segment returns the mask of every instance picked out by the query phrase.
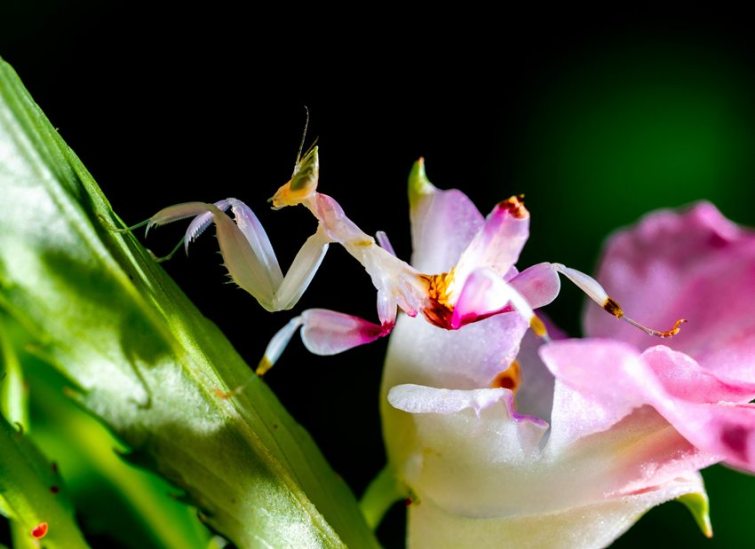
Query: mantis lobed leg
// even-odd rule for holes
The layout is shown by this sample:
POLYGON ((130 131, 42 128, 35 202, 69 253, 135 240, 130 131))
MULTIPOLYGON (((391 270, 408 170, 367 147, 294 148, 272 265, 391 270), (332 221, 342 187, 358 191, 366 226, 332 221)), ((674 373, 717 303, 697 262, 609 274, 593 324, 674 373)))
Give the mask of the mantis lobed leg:
POLYGON ((232 280, 249 293, 268 311, 277 311, 291 308, 296 304, 308 286, 327 252, 330 239, 320 228, 306 240, 284 277, 268 236, 255 214, 245 203, 233 198, 228 198, 215 203, 191 202, 167 207, 150 218, 148 228, 163 225, 194 216, 182 240, 188 252, 188 245, 202 234, 211 224, 215 224, 222 257, 232 280), (224 212, 229 209, 233 212, 233 220, 224 212))

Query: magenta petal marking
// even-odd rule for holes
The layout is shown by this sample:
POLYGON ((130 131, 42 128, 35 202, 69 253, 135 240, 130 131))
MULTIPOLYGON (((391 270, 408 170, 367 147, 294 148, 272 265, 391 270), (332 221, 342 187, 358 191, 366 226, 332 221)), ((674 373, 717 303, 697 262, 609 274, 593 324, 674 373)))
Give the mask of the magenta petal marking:
POLYGON ((351 315, 324 309, 311 309, 306 311, 301 315, 303 324, 301 331, 302 340, 309 351, 319 355, 333 355, 357 346, 372 342, 389 334, 393 328, 393 324, 379 325, 351 315))
POLYGON ((470 274, 466 280, 454 308, 450 324, 451 329, 457 329, 462 326, 492 315, 504 309, 510 301, 511 290, 509 286, 499 275, 488 269, 479 269, 470 274))

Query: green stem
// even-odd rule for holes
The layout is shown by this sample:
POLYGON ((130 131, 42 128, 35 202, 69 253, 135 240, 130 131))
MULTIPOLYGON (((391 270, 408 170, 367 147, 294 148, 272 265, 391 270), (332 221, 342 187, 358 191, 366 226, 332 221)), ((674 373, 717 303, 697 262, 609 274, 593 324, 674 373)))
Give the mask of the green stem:
POLYGON ((388 510, 395 502, 408 496, 407 490, 397 479, 391 467, 387 464, 372 481, 365 492, 359 504, 362 512, 369 527, 374 531, 380 523, 388 510))

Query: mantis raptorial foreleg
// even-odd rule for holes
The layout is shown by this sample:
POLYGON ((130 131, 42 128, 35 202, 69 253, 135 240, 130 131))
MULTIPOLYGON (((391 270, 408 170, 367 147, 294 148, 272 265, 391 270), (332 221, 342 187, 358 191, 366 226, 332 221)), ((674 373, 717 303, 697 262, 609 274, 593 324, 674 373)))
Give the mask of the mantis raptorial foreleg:
POLYGON ((149 219, 148 228, 163 225, 190 217, 194 217, 183 238, 185 248, 214 222, 224 263, 233 281, 249 293, 268 311, 278 311, 292 308, 302 296, 320 265, 328 248, 330 239, 321 228, 308 238, 300 249, 285 276, 283 275, 270 240, 255 214, 245 203, 233 198, 229 198, 214 203, 192 202, 175 205, 162 209, 149 219), (233 220, 224 212, 229 209, 233 212, 233 220))

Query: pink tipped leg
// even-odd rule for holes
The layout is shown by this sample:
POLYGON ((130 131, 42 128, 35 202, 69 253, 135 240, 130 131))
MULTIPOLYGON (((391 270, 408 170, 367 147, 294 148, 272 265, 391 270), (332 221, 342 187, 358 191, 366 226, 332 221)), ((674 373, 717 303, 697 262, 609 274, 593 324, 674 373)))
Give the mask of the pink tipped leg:
POLYGON ((541 263, 532 266, 519 273, 508 281, 513 288, 526 299, 530 306, 534 309, 542 307, 549 304, 556 298, 560 291, 560 280, 558 275, 550 263, 541 263))
POLYGON ((265 353, 256 370, 257 375, 262 376, 275 364, 297 330, 301 327, 301 338, 306 348, 315 355, 333 355, 364 344, 370 343, 389 334, 393 328, 393 324, 379 325, 355 316, 324 309, 310 309, 288 322, 273 338, 267 346, 265 353))
POLYGON ((355 316, 324 309, 311 309, 302 314, 303 323, 301 336, 305 345, 310 352, 320 355, 333 355, 358 346, 372 342, 389 334, 393 328, 393 323, 381 325, 370 322, 355 316))

